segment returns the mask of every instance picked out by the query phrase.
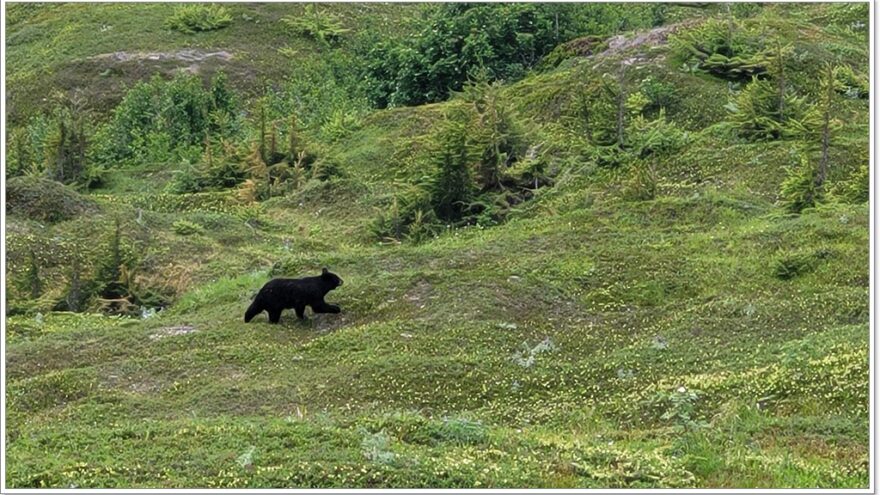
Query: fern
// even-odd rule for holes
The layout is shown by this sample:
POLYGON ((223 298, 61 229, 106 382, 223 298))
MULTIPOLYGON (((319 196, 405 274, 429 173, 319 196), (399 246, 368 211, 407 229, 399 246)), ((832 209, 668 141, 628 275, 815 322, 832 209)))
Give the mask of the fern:
POLYGON ((227 8, 223 6, 212 4, 184 4, 175 8, 173 15, 166 22, 166 27, 188 34, 192 34, 202 31, 208 31, 220 29, 229 25, 232 21, 232 17, 227 8))
POLYGON ((303 14, 299 16, 286 16, 280 20, 298 35, 308 36, 320 42, 322 45, 329 46, 339 40, 343 34, 350 32, 350 29, 344 28, 338 18, 333 14, 324 10, 316 8, 314 4, 307 5, 303 14))

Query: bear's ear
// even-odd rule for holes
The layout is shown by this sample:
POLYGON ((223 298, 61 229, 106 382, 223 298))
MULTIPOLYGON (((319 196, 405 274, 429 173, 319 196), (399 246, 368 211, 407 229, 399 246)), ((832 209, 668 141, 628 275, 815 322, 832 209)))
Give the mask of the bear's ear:
POLYGON ((329 273, 329 271, 325 266, 322 270, 322 275, 325 275, 329 273))

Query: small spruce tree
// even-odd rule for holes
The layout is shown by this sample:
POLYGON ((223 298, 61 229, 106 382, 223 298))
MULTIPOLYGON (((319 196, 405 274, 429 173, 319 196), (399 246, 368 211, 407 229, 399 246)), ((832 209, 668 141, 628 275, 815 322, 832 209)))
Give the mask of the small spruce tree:
POLYGON ((830 64, 826 64, 820 86, 822 92, 819 105, 822 116, 821 119, 821 155, 815 180, 815 186, 818 192, 823 192, 829 164, 829 153, 831 144, 832 132, 832 119, 835 90, 838 84, 834 67, 830 64))
POLYGON ((42 283, 40 277, 40 270, 35 252, 31 249, 30 254, 30 266, 25 279, 25 283, 31 299, 38 299, 42 293, 42 283))
POLYGON ((432 156, 432 160, 437 168, 431 187, 432 206, 439 219, 455 223, 463 219, 474 196, 476 187, 471 172, 469 153, 467 142, 467 116, 465 112, 457 111, 447 116, 435 138, 437 147, 432 156))
POLYGON ((100 263, 96 279, 100 283, 101 287, 99 293, 103 298, 110 299, 117 299, 125 297, 128 291, 121 281, 122 267, 124 262, 121 244, 121 227, 119 218, 116 216, 114 230, 111 239, 108 251, 102 263, 100 263))
POLYGON ((296 115, 292 113, 290 117, 288 132, 287 155, 287 161, 292 164, 297 162, 300 157, 300 144, 298 134, 296 115))
POLYGON ((512 111, 505 103, 500 93, 501 83, 489 83, 487 75, 482 71, 474 82, 464 88, 464 98, 472 107, 475 119, 468 133, 468 141, 473 144, 479 157, 476 178, 482 191, 500 190, 503 170, 516 160, 522 139, 520 129, 514 119, 512 111))

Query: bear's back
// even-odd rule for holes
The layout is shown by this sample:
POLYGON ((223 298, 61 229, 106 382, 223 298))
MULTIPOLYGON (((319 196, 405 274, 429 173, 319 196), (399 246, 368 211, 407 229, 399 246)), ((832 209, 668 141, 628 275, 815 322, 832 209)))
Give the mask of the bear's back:
POLYGON ((324 296, 320 282, 319 277, 306 277, 301 279, 283 278, 279 278, 273 279, 266 283, 260 291, 261 295, 285 300, 296 299, 303 299, 324 296))

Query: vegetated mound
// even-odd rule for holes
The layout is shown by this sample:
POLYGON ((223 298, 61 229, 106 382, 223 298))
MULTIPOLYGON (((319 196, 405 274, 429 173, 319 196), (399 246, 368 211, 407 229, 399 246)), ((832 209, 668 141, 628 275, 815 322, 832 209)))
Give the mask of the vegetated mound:
POLYGON ((6 185, 7 199, 6 204, 6 214, 21 216, 35 221, 56 222, 68 220, 84 213, 97 210, 97 205, 84 197, 69 187, 58 182, 43 178, 22 176, 9 179, 6 185))

